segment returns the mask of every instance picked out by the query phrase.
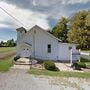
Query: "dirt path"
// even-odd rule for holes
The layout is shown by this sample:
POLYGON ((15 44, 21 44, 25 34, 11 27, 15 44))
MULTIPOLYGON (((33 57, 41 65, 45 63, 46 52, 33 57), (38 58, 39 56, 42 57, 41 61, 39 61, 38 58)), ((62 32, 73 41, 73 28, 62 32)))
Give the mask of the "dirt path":
POLYGON ((5 73, 0 73, 0 90, 90 90, 90 79, 86 79, 74 78, 70 78, 58 77, 42 76, 37 76, 29 74, 27 72, 29 69, 29 65, 15 65, 10 69, 11 70, 5 73))

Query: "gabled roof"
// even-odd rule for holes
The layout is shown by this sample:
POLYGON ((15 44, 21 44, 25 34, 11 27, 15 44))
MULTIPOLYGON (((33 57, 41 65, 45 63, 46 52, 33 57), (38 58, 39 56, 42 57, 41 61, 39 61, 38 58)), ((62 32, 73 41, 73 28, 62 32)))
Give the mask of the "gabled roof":
POLYGON ((23 29, 26 33, 27 31, 24 27, 21 27, 16 29, 18 31, 22 31, 23 29))
POLYGON ((42 28, 37 25, 34 26, 30 29, 28 31, 23 27, 18 28, 15 30, 20 31, 24 30, 26 33, 25 35, 33 30, 38 28, 38 29, 43 31, 51 37, 59 41, 60 42, 62 41, 56 37, 48 32, 46 32, 48 31, 42 28))
POLYGON ((38 28, 38 29, 43 31, 51 37, 61 42, 61 40, 56 37, 48 32, 46 32, 48 31, 42 28, 37 25, 33 26, 29 31, 28 29, 27 33, 32 31, 33 30, 38 28))
MULTIPOLYGON (((28 35, 26 34, 30 32, 33 30, 37 29, 37 27, 40 31, 41 30, 47 34, 51 37, 57 40, 62 44, 66 44, 75 45, 80 45, 78 44, 70 43, 66 43, 60 42, 63 40, 61 40, 48 32, 46 32, 48 31, 42 28, 37 25, 36 25, 31 28, 32 29, 27 30, 23 27, 18 28, 15 30, 19 31, 18 30, 20 31, 24 30, 26 32, 23 36, 24 38, 24 35, 28 35)), ((26 44, 30 46, 32 46, 32 45, 26 42, 23 42, 26 44)))

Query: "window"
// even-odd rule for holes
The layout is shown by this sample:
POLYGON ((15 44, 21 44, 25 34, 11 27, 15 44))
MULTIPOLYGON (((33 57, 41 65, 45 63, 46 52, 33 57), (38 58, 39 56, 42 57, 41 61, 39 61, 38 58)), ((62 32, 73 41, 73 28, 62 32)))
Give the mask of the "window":
POLYGON ((73 49, 71 48, 73 47, 69 47, 69 50, 73 49))
POLYGON ((48 44, 48 53, 51 53, 51 44, 48 44))

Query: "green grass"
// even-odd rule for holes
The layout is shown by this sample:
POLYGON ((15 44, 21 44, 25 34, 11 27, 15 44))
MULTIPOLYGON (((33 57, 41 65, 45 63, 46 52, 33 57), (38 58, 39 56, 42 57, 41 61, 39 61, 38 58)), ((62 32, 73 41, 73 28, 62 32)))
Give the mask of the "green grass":
POLYGON ((13 64, 13 56, 15 55, 13 55, 6 57, 5 56, 10 54, 14 52, 15 52, 15 47, 0 47, 0 57, 4 56, 6 58, 2 59, 4 60, 0 59, 0 72, 4 72, 9 70, 9 69, 13 64))
POLYGON ((90 60, 90 56, 86 55, 82 55, 80 56, 87 59, 90 60))
POLYGON ((44 75, 51 76, 64 77, 72 77, 85 78, 90 78, 90 73, 82 72, 68 72, 60 71, 58 72, 45 70, 40 70, 32 69, 28 72, 31 74, 38 75, 44 75))
POLYGON ((0 47, 0 53, 4 53, 5 51, 5 53, 11 51, 15 51, 16 48, 14 47, 0 47))
POLYGON ((0 60, 0 72, 3 72, 8 71, 13 64, 13 58, 9 57, 9 58, 4 60, 0 60))
POLYGON ((86 66, 90 68, 90 62, 86 62, 86 64, 85 62, 86 66))
POLYGON ((83 52, 90 53, 90 50, 80 50, 83 52))
MULTIPOLYGON (((16 51, 16 47, 0 47, 0 58, 3 58, 1 57, 5 58, 3 57, 8 57, 8 55, 14 54, 16 51)), ((0 60, 1 60, 2 59, 0 59, 0 60)))
POLYGON ((85 58, 85 54, 83 58, 83 55, 80 59, 80 62, 82 62, 86 64, 87 65, 85 66, 90 68, 90 57, 89 59, 90 55, 89 57, 87 55, 85 58))

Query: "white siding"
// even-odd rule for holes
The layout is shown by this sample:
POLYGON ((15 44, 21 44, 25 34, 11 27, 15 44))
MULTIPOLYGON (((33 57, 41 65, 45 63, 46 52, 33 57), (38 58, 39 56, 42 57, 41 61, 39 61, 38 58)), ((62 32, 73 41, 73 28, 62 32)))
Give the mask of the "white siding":
MULTIPOLYGON (((71 44, 65 44, 61 43, 58 45, 59 51, 59 59, 64 61, 65 59, 65 61, 70 60, 70 52, 69 47, 72 47, 72 53, 79 53, 77 49, 76 51, 76 46, 71 44)), ((73 60, 77 60, 77 58, 73 58, 73 60)))
POLYGON ((17 44, 16 51, 16 55, 19 56, 21 55, 22 49, 20 46, 22 45, 23 39, 23 35, 25 34, 25 30, 24 32, 23 29, 21 33, 18 29, 17 32, 17 44))
POLYGON ((32 58, 35 54, 35 58, 44 59, 48 59, 55 60, 59 59, 57 58, 58 56, 58 41, 55 39, 46 34, 43 30, 39 30, 35 29, 35 33, 33 29, 30 33, 28 33, 25 41, 30 42, 28 43, 32 44, 32 58), (51 53, 48 53, 47 49, 47 45, 50 44, 51 44, 51 53))
POLYGON ((23 42, 26 42, 32 45, 31 49, 28 49, 32 51, 29 51, 31 56, 39 59, 48 60, 46 59, 55 60, 63 60, 67 61, 65 60, 70 60, 70 52, 69 48, 71 45, 74 53, 77 52, 76 47, 74 44, 61 43, 57 41, 59 40, 55 38, 51 35, 50 35, 45 31, 39 28, 33 28, 27 32, 22 34, 20 38, 19 34, 20 36, 20 32, 18 30, 17 37, 18 35, 17 42, 17 55, 23 56, 21 55, 23 55, 22 52, 26 53, 22 50, 24 50, 24 48, 30 48, 27 46, 23 47, 21 46, 25 43, 23 42), (48 53, 48 44, 51 44, 51 53, 48 53))

